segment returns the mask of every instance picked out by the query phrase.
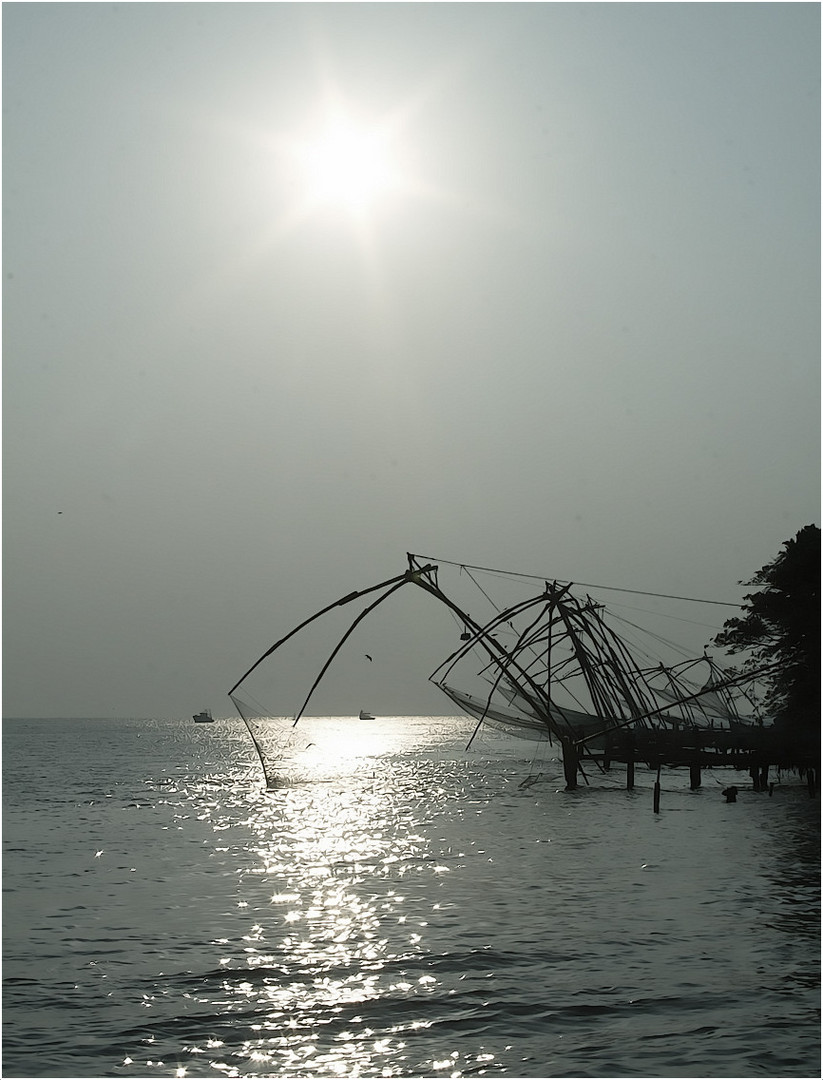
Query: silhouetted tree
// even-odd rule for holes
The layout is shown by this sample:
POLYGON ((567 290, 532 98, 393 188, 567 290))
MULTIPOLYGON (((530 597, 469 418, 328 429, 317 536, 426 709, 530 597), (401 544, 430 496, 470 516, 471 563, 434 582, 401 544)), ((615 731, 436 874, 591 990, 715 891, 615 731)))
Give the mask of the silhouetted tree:
POLYGON ((771 664, 774 668, 767 681, 768 688, 764 705, 779 726, 803 743, 820 740, 821 627, 820 618, 821 530, 813 525, 806 525, 793 539, 786 541, 780 554, 743 584, 760 586, 760 590, 744 597, 744 617, 727 620, 722 631, 714 638, 714 643, 732 653, 749 652, 744 670, 771 664))

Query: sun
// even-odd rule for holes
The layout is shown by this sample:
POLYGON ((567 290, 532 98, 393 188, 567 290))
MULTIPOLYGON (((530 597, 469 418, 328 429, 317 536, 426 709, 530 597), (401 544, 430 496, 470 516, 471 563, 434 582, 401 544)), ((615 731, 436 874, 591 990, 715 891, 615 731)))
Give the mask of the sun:
POLYGON ((258 172, 261 207, 268 198, 274 203, 270 226, 264 229, 258 244, 260 249, 306 230, 317 235, 325 231, 331 236, 351 234, 369 258, 376 258, 384 228, 393 230, 419 203, 444 199, 439 189, 426 179, 419 150, 414 141, 415 119, 421 106, 418 93, 387 107, 383 102, 377 109, 354 103, 330 81, 324 92, 282 126, 254 128, 250 133, 262 150, 258 172))
POLYGON ((296 153, 307 200, 316 207, 331 207, 357 215, 375 209, 377 205, 397 184, 397 170, 392 154, 391 140, 388 132, 376 126, 371 128, 342 114, 330 118, 323 127, 299 146, 296 153))

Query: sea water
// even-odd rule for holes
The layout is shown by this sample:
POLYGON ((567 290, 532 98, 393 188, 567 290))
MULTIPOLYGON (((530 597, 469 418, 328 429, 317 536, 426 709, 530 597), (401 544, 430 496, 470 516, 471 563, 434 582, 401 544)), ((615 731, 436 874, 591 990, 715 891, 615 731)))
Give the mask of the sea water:
POLYGON ((5 720, 3 727, 4 952, 3 1075, 7 1077, 200 1076, 338 1077, 359 1076, 678 1077, 819 1076, 819 806, 797 777, 772 775, 774 794, 755 793, 746 775, 705 772, 701 790, 689 792, 687 771, 663 770, 660 813, 653 813, 652 775, 639 770, 631 793, 619 768, 568 794, 551 750, 534 759, 532 745, 502 738, 466 746, 472 725, 460 718, 400 717, 363 721, 351 718, 303 719, 289 786, 265 792, 244 725, 237 718, 199 726, 187 720, 5 720), (732 781, 741 788, 737 803, 726 803, 720 791, 732 781))

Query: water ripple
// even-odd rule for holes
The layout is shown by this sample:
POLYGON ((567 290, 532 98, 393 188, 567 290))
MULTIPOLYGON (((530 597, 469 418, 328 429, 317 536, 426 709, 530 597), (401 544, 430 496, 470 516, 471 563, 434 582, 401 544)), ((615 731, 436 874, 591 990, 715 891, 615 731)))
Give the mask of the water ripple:
MULTIPOLYGON (((542 781, 520 788, 531 764, 509 747, 498 755, 464 755, 458 727, 422 718, 371 724, 367 754, 352 747, 332 762, 309 750, 292 786, 265 793, 252 774, 241 730, 157 724, 99 752, 99 728, 78 726, 50 787, 30 791, 18 781, 28 744, 3 748, 12 786, 4 790, 5 920, 4 1074, 142 1076, 804 1076, 818 1073, 819 1054, 819 826, 815 804, 788 783, 766 799, 745 789, 733 808, 715 797, 714 784, 695 794, 674 774, 665 777, 661 815, 651 813, 651 780, 640 774, 633 794, 613 785, 565 796, 549 761, 542 781)), ((339 741, 351 728, 337 721, 315 721, 307 743, 327 732, 339 741)))

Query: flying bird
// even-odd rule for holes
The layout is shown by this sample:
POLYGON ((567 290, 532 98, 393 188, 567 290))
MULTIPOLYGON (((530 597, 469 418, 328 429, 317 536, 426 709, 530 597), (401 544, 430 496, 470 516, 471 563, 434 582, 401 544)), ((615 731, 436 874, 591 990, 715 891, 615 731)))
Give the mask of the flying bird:
POLYGON ((370 661, 371 662, 373 662, 373 657, 368 654, 364 654, 366 659, 370 661))

